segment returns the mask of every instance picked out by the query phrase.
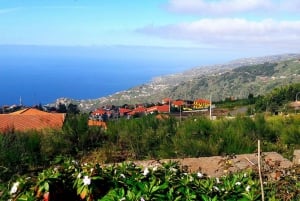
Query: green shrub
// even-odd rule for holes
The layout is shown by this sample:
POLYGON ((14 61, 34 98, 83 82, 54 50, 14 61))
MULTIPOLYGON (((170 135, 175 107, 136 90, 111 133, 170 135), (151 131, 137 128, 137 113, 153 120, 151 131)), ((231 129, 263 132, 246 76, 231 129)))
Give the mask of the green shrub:
MULTIPOLYGON (((21 176, 8 183, 8 187, 0 186, 4 200, 12 199, 17 200, 72 200, 76 201, 85 200, 89 201, 100 200, 104 201, 113 200, 119 201, 120 200, 136 201, 147 200, 164 200, 168 201, 181 200, 199 201, 218 200, 227 200, 256 201, 261 200, 261 190, 257 172, 253 171, 247 171, 225 175, 219 178, 208 177, 200 172, 189 173, 180 168, 180 164, 174 162, 170 162, 148 167, 144 167, 138 166, 133 163, 122 163, 117 165, 101 166, 98 164, 81 164, 71 159, 59 158, 52 166, 38 173, 37 177, 31 177, 21 176)), ((300 191, 299 189, 300 181, 296 169, 290 169, 291 175, 284 175, 280 181, 265 180, 263 186, 265 195, 267 200, 299 200, 300 191)))

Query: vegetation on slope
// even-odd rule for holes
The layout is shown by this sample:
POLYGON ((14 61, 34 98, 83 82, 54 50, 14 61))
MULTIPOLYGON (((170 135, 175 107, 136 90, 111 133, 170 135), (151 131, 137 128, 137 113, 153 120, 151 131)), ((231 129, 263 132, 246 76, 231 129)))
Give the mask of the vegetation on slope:
POLYGON ((218 74, 213 74, 203 75, 200 77, 187 81, 181 83, 168 90, 163 94, 167 97, 177 97, 194 99, 198 97, 209 97, 211 94, 214 101, 224 100, 229 97, 233 97, 237 99, 247 98, 250 93, 256 96, 268 93, 273 89, 277 87, 283 86, 288 84, 300 82, 300 65, 298 61, 288 61, 280 63, 267 63, 255 65, 244 66, 218 74))

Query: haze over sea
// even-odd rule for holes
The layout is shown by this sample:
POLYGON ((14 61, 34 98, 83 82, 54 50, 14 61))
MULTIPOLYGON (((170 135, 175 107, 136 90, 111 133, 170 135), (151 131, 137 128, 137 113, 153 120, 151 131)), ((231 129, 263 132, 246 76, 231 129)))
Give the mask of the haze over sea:
POLYGON ((210 59, 197 51, 189 49, 182 49, 179 51, 175 48, 124 47, 72 47, 28 46, 0 46, 0 89, 1 93, 0 98, 0 105, 7 105, 18 104, 21 96, 23 104, 29 106, 37 104, 44 104, 53 103, 57 98, 64 97, 79 99, 91 99, 103 97, 150 81, 154 77, 183 71, 183 70, 203 64, 216 63, 223 60, 221 56, 218 60, 210 59))

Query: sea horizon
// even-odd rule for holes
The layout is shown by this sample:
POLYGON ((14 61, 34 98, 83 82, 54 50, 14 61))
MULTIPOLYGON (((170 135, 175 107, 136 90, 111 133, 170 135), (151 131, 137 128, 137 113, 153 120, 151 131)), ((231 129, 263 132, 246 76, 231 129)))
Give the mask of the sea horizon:
MULTIPOLYGON (((20 104, 20 97, 22 100, 22 105, 31 106, 39 104, 43 105, 55 102, 56 99, 64 97, 78 100, 85 99, 94 99, 104 97, 122 91, 127 90, 133 87, 150 82, 154 77, 177 73, 201 65, 216 63, 215 61, 206 60, 201 57, 198 59, 190 59, 195 55, 187 55, 194 50, 186 49, 181 50, 181 56, 174 49, 168 48, 121 47, 103 47, 99 48, 73 47, 23 46, 0 46, 0 57, 1 61, 0 68, 0 105, 9 105, 20 104)), ((196 51, 192 54, 198 54, 196 51)))

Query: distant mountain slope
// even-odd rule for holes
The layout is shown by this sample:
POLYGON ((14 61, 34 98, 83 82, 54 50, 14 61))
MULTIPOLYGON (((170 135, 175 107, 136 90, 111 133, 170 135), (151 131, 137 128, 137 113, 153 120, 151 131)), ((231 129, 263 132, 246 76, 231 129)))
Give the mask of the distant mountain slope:
POLYGON ((265 57, 240 59, 221 65, 216 65, 193 68, 184 72, 155 78, 150 82, 109 96, 91 100, 72 100, 64 98, 56 100, 58 102, 67 103, 71 102, 77 104, 81 110, 90 110, 108 104, 121 105, 127 103, 131 104, 138 103, 155 103, 166 97, 170 97, 174 99, 185 99, 208 98, 211 94, 213 101, 222 100, 228 97, 242 98, 246 97, 251 93, 255 95, 264 94, 276 87, 292 83, 300 82, 300 54, 286 54, 284 55, 267 56, 265 57))
POLYGON ((243 98, 247 97, 251 93, 255 95, 264 94, 276 87, 293 83, 300 82, 300 64, 299 60, 288 60, 286 61, 281 61, 278 63, 267 63, 248 66, 243 66, 215 74, 202 75, 189 81, 181 82, 180 84, 173 87, 168 91, 166 91, 165 96, 178 97, 182 98, 187 97, 194 99, 200 97, 204 97, 208 98, 211 93, 213 101, 226 99, 226 97, 243 98))

